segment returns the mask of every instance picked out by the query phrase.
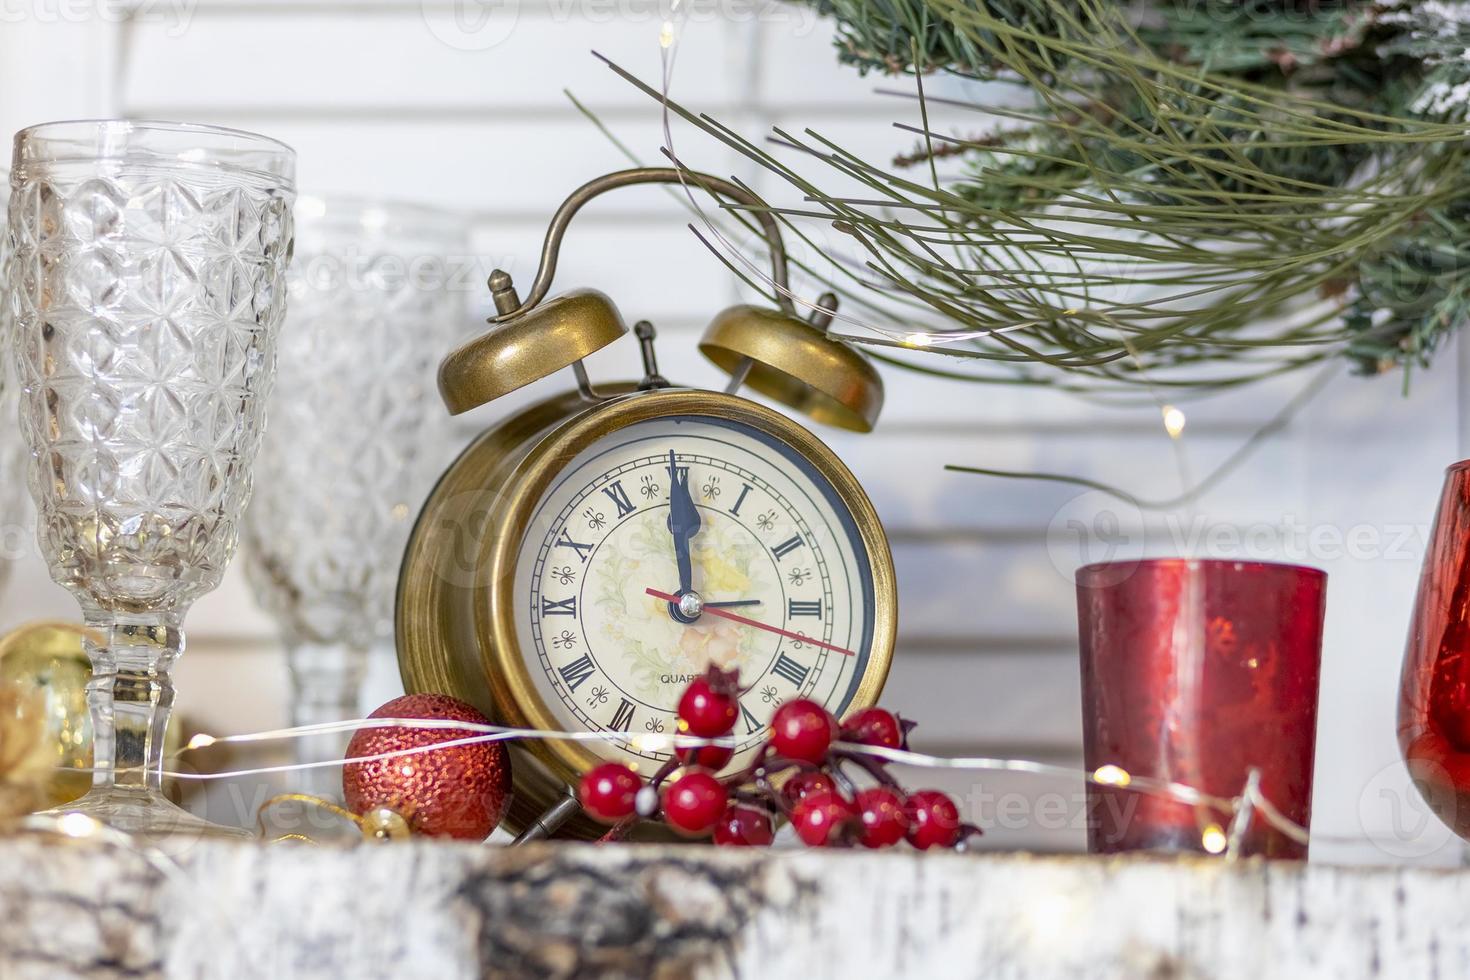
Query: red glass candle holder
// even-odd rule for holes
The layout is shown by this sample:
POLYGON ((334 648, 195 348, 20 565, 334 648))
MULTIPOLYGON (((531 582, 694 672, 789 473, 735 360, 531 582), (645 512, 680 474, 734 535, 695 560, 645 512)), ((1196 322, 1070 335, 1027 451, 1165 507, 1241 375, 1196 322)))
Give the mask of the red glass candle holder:
POLYGON ((1470 459, 1449 466, 1423 566, 1401 674, 1398 737, 1412 779, 1432 811, 1462 838, 1470 839, 1470 459))
MULTIPOLYGON (((1085 754, 1087 768, 1117 767, 1135 783, 1142 776, 1179 783, 1220 798, 1235 798, 1243 792, 1252 769, 1259 771, 1261 793, 1285 816, 1304 827, 1309 823, 1326 574, 1318 569, 1282 564, 1212 560, 1158 559, 1090 565, 1077 571, 1085 754)), ((1205 852, 1225 840, 1210 827, 1227 832, 1232 814, 1123 786, 1088 784, 1088 847, 1094 854, 1144 850, 1205 852)), ((1244 855, 1305 859, 1307 846, 1283 834, 1258 815, 1249 823, 1240 848, 1244 855)))

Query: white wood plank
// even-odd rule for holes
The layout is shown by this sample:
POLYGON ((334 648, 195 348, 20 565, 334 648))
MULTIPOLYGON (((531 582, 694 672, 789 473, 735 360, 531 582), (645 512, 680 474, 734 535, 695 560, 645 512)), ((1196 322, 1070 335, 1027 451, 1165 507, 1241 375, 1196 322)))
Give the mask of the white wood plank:
POLYGON ((900 87, 904 81, 874 73, 863 78, 853 67, 838 64, 832 20, 822 18, 791 25, 774 25, 766 29, 762 41, 762 71, 757 92, 760 100, 768 104, 819 107, 831 111, 854 106, 871 105, 876 87, 900 87))
MULTIPOLYGON (((1290 439, 1268 440, 1235 475, 1188 507, 1150 511, 1096 491, 1064 483, 947 472, 946 464, 971 465, 1021 472, 1080 474, 1145 498, 1163 501, 1184 490, 1176 454, 1180 447, 1165 436, 1102 428, 1089 438, 1073 433, 941 429, 930 434, 899 427, 887 432, 881 427, 871 435, 821 433, 866 486, 891 532, 970 530, 1004 535, 1031 534, 1038 540, 1047 529, 1065 537, 1072 521, 1112 520, 1123 534, 1143 528, 1206 545, 1213 522, 1276 526, 1294 518, 1305 523, 1305 499, 1298 490, 1304 473, 1290 439), (1261 496, 1257 480, 1268 478, 1281 487, 1277 495, 1261 496)), ((1242 444, 1243 435, 1203 431, 1182 446, 1190 471, 1190 487, 1242 444)))
POLYGON ((1064 647, 1006 648, 1003 642, 995 649, 936 648, 907 642, 898 645, 880 704, 918 723, 911 742, 916 751, 950 752, 989 751, 985 746, 1024 747, 1056 753, 1080 753, 1082 735, 1079 667, 1076 650, 1064 647))
POLYGON ((0 174, 9 172, 12 134, 21 128, 56 119, 107 117, 117 112, 114 96, 117 63, 119 20, 100 17, 61 18, 50 4, 51 14, 42 17, 49 5, 26 3, 4 8, 6 16, 0 22, 0 174))
MULTIPOLYGON (((716 257, 710 254, 677 216, 671 219, 575 225, 562 250, 552 292, 581 288, 597 288, 611 295, 630 326, 638 319, 649 318, 656 324, 672 319, 685 320, 701 312, 706 319, 735 301, 732 278, 716 257)), ((477 230, 472 239, 472 250, 486 275, 491 268, 502 268, 511 273, 522 292, 528 290, 535 275, 545 231, 545 221, 516 221, 477 230)), ((656 187, 627 190, 633 201, 639 198, 672 208, 676 205, 662 200, 656 187)), ((486 292, 483 276, 466 280, 471 301, 483 302, 486 292)), ((636 342, 628 341, 628 355, 636 364, 636 342)))
MULTIPOLYGON (((555 17, 542 10, 517 11, 511 3, 492 16, 483 33, 466 32, 454 22, 453 8, 356 10, 349 17, 309 8, 298 15, 281 10, 273 17, 201 10, 182 33, 161 22, 139 24, 132 37, 122 102, 132 114, 212 118, 215 114, 248 112, 264 120, 281 111, 329 117, 352 113, 374 118, 453 114, 529 114, 566 106, 563 89, 572 89, 587 105, 647 109, 651 100, 617 77, 590 52, 594 48, 648 79, 659 77, 659 19, 555 17)), ((737 99, 732 31, 718 21, 694 25, 684 35, 680 57, 690 66, 680 82, 682 95, 698 103, 731 105, 737 99)), ((536 153, 536 147, 515 146, 505 152, 536 153)))
MULTIPOLYGON (((911 741, 916 751, 977 754, 1000 749, 1060 757, 1081 753, 1079 674, 1075 650, 1047 648, 974 651, 900 644, 880 704, 919 724, 911 741)), ((194 642, 174 673, 180 696, 176 706, 189 731, 238 732, 261 731, 284 724, 287 687, 283 649, 273 640, 220 639, 194 642), (252 698, 233 698, 242 676, 251 678, 252 698)), ((390 649, 375 650, 373 657, 392 670, 390 649)), ((368 710, 385 699, 378 697, 363 706, 368 710)))
MULTIPOLYGON (((1423 554, 1446 466, 1462 452, 1454 403, 1454 350, 1446 349, 1433 372, 1415 374, 1411 398, 1403 398, 1393 378, 1367 382, 1344 378, 1304 419, 1302 449, 1307 468, 1306 488, 1314 523, 1381 532, 1397 545, 1391 549, 1330 555, 1323 563, 1330 575, 1321 690, 1313 825, 1331 834, 1375 837, 1379 861, 1420 858, 1436 849, 1463 857, 1464 849, 1424 807, 1403 768, 1396 738, 1399 674, 1423 554)), ((1373 855, 1361 851, 1341 853, 1344 859, 1365 860, 1373 855)))
MULTIPOLYGON (((298 152, 299 186, 304 193, 344 193, 435 205, 481 221, 489 227, 511 220, 544 227, 557 206, 577 187, 595 176, 632 166, 618 147, 568 103, 564 112, 554 107, 538 116, 508 114, 498 119, 471 119, 450 123, 434 118, 331 118, 307 121, 287 115, 276 118, 215 116, 224 125, 257 126, 293 146, 298 152)), ((678 201, 635 190, 622 190, 590 205, 572 228, 575 237, 587 223, 649 221, 681 227, 684 213, 678 201)), ((662 162, 663 128, 653 105, 608 122, 615 135, 648 162, 662 162)), ((724 176, 742 166, 730 151, 686 126, 675 129, 675 148, 688 165, 724 176)))
MULTIPOLYGON (((973 849, 982 852, 1026 851, 1044 853, 1080 853, 1086 851, 1086 787, 1081 777, 995 771, 940 770, 897 766, 891 771, 908 790, 940 789, 953 797, 964 819, 981 827, 985 834, 974 841, 973 849)), ((1024 753, 1003 756, 1081 768, 1081 749, 1073 753, 1058 754, 1024 753)), ((989 757, 993 754, 984 746, 975 746, 975 751, 964 753, 989 757)))

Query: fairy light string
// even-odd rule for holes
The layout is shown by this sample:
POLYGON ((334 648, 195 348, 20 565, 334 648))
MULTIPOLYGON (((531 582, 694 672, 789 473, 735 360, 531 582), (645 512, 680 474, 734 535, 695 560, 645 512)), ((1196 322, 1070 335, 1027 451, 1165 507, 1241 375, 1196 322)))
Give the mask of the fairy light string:
MULTIPOLYGON (((1202 825, 1201 845, 1207 852, 1233 859, 1239 856, 1245 833, 1258 817, 1291 840, 1306 844, 1309 840, 1309 829, 1291 820, 1263 795, 1259 771, 1253 769, 1239 796, 1227 797, 1210 794, 1184 783, 1140 775, 1111 763, 1088 769, 1031 760, 982 756, 950 757, 877 746, 835 742, 834 747, 877 760, 920 769, 1007 772, 1059 778, 1079 778, 1088 783, 1163 797, 1218 816, 1202 825)), ((664 752, 676 748, 709 746, 736 747, 734 737, 704 738, 682 734, 630 734, 618 732, 560 731, 519 728, 455 720, 400 718, 361 718, 232 735, 197 734, 168 757, 174 761, 190 751, 215 745, 271 742, 372 728, 394 728, 472 733, 460 737, 424 745, 377 753, 311 762, 206 772, 166 769, 163 777, 204 782, 384 761, 459 746, 508 741, 559 740, 626 744, 640 751, 664 752)), ((293 801, 322 805, 328 802, 306 794, 281 794, 263 803, 259 813, 278 802, 293 801)), ((334 814, 341 808, 332 803, 328 807, 334 814)), ((362 821, 354 814, 350 817, 361 826, 362 821)))

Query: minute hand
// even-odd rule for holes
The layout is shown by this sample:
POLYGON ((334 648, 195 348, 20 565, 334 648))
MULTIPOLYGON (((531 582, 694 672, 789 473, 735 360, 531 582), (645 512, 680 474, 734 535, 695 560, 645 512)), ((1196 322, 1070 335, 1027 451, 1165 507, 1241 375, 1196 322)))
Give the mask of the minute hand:
MULTIPOLYGON (((755 628, 780 635, 790 639, 813 645, 849 656, 856 656, 853 651, 819 640, 796 633, 733 613, 724 609, 705 606, 703 611, 709 614, 755 628)), ((645 591, 649 596, 672 603, 677 601, 673 595, 648 587, 645 591)))
POLYGON ((672 536, 679 577, 679 591, 681 595, 692 591, 692 565, 689 546, 690 540, 700 530, 702 521, 688 489, 688 468, 681 469, 677 466, 674 450, 669 451, 670 494, 670 511, 668 519, 668 527, 672 536))

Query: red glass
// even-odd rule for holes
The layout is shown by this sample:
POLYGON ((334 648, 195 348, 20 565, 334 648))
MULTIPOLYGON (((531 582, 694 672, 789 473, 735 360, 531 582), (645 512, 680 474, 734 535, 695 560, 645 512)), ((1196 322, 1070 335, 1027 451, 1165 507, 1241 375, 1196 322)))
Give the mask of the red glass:
MULTIPOLYGON (((1089 771, 1116 765, 1133 777, 1150 777, 1182 783, 1217 797, 1232 798, 1242 793, 1252 768, 1260 771, 1262 793, 1285 815, 1302 826, 1309 824, 1326 573, 1316 569, 1282 564, 1212 560, 1158 559, 1090 565, 1077 571, 1085 757, 1089 771)), ((1139 850, 1204 851, 1204 831, 1213 823, 1226 830, 1231 816, 1134 789, 1088 784, 1089 848, 1094 854, 1139 850)), ((1256 817, 1241 842, 1243 854, 1304 860, 1308 849, 1256 817)))
POLYGON ((1401 748, 1414 783, 1432 810, 1461 837, 1470 839, 1470 541, 1470 459, 1449 466, 1421 575, 1401 675, 1398 733, 1401 748))

